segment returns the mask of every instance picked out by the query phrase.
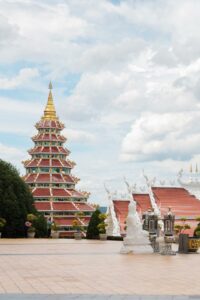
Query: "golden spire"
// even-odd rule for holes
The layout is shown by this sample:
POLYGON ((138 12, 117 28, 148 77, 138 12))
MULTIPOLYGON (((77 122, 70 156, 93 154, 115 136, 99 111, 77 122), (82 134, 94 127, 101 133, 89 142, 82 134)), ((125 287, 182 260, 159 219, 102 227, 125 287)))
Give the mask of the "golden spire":
POLYGON ((50 81, 49 86, 49 92, 48 99, 46 107, 44 111, 44 117, 43 115, 42 120, 58 120, 57 115, 56 117, 56 112, 53 100, 52 92, 51 91, 53 87, 52 88, 52 84, 50 81))

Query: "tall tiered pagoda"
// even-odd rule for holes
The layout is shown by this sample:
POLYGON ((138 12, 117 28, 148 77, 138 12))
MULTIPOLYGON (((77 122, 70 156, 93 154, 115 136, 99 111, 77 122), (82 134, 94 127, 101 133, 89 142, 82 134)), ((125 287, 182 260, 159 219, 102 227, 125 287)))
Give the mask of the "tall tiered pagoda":
POLYGON ((35 145, 36 146, 27 152, 31 155, 31 159, 24 162, 24 166, 26 169, 26 174, 24 177, 25 182, 30 186, 34 199, 36 209, 44 214, 47 218, 49 217, 59 226, 60 237, 72 236, 74 232, 73 226, 73 221, 77 220, 79 224, 86 228, 90 219, 90 217, 94 209, 91 205, 87 204, 87 199, 89 195, 87 192, 76 191, 75 186, 79 179, 71 175, 71 171, 75 164, 75 163, 67 158, 70 153, 70 151, 63 146, 67 139, 60 133, 64 129, 64 124, 60 122, 59 118, 57 117, 52 94, 52 85, 50 82, 49 87, 49 92, 47 104, 41 119, 35 126, 38 132, 32 139, 35 145), (83 216, 81 216, 80 212, 84 212, 83 216))

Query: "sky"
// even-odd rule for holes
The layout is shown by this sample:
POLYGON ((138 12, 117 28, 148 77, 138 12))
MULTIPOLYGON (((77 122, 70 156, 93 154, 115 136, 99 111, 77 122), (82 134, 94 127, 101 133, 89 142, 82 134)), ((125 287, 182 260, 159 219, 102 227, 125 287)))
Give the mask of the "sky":
POLYGON ((48 95, 48 82, 52 80, 54 101, 59 118, 65 125, 64 134, 67 138, 66 147, 71 151, 70 158, 78 164, 72 173, 81 179, 77 188, 91 192, 90 201, 105 205, 107 200, 104 184, 112 191, 118 191, 123 195, 125 189, 124 177, 132 184, 143 184, 143 171, 151 177, 156 177, 157 182, 174 180, 178 171, 182 168, 187 172, 191 163, 194 166, 200 163, 200 127, 200 0, 195 0, 70 0, 0 0, 0 158, 11 162, 17 167, 22 176, 25 172, 22 161, 29 158, 27 150, 33 147, 32 137, 36 132, 34 124, 41 119, 48 95))

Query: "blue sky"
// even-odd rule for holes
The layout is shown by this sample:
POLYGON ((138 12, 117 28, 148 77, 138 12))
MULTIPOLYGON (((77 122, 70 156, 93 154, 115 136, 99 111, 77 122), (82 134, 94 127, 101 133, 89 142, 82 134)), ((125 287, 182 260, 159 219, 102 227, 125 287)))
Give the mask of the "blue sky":
POLYGON ((66 126, 64 132, 68 139, 66 146, 71 150, 70 158, 78 163, 73 173, 81 179, 78 188, 91 191, 91 201, 107 204, 104 188, 104 181, 111 190, 125 193, 124 176, 133 184, 137 182, 143 184, 142 169, 151 176, 156 176, 157 180, 174 178, 180 169, 188 170, 190 164, 199 164, 199 147, 200 143, 199 124, 200 112, 199 108, 200 84, 200 41, 199 24, 200 0, 138 1, 129 0, 117 1, 72 0, 60 1, 18 0, 14 1, 0 0, 0 157, 13 163, 24 174, 24 169, 21 161, 28 158, 27 150, 33 146, 31 138, 35 133, 34 124, 40 119, 47 100, 49 80, 53 81, 53 92, 57 113, 66 126))

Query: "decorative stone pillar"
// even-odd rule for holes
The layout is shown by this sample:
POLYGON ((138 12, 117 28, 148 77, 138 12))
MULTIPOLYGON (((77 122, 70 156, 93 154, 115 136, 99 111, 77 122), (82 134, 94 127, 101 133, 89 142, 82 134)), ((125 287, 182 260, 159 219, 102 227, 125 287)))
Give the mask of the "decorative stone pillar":
POLYGON ((167 236, 173 236, 174 234, 174 228, 175 216, 172 212, 170 207, 169 209, 168 212, 165 216, 164 214, 164 235, 167 236))

